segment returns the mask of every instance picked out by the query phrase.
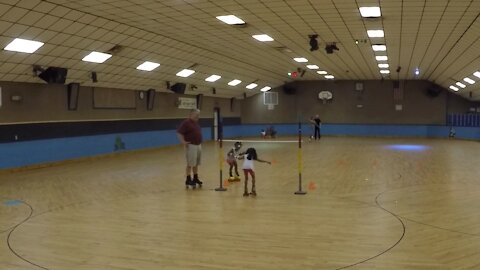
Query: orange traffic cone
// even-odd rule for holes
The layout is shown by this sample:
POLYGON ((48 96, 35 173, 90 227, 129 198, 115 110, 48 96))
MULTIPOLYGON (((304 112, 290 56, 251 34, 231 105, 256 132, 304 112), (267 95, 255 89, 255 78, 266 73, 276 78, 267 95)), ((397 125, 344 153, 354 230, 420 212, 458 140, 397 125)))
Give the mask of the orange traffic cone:
POLYGON ((317 185, 312 181, 311 181, 308 186, 308 189, 311 190, 311 191, 316 189, 317 187, 317 185))

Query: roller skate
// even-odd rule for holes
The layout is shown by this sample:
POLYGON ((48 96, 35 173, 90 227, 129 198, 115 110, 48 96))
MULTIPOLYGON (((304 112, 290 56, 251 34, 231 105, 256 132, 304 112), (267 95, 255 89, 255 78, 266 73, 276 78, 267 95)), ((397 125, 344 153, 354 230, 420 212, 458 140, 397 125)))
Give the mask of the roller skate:
POLYGON ((248 197, 249 195, 248 191, 246 189, 243 194, 243 197, 248 197))
POLYGON ((256 197, 257 195, 256 191, 254 190, 252 190, 250 194, 251 196, 256 197))
POLYGON ((196 188, 196 184, 194 180, 192 180, 190 176, 188 176, 185 182, 186 189, 188 189, 190 186, 193 190, 194 189, 196 188))
POLYGON ((194 178, 192 182, 193 182, 193 185, 197 185, 201 188, 203 184, 203 182, 198 179, 198 176, 194 176, 194 178))
POLYGON ((228 179, 229 182, 233 182, 236 181, 235 178, 236 177, 230 176, 228 179))

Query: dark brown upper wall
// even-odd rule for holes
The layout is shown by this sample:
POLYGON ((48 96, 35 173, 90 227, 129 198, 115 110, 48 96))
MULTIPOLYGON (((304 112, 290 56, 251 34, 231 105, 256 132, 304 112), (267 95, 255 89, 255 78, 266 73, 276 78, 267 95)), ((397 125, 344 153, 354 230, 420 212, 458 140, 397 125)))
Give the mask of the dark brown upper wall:
POLYGON ((476 109, 480 106, 480 102, 473 102, 466 99, 457 95, 451 94, 449 94, 447 98, 447 103, 448 113, 468 113, 470 108, 474 108, 476 109))
POLYGON ((268 110, 267 106, 263 105, 263 94, 256 95, 244 101, 242 111, 242 123, 293 123, 298 121, 298 114, 304 121, 313 115, 319 114, 322 120, 327 123, 392 124, 445 124, 447 112, 466 112, 468 107, 475 106, 473 102, 467 101, 461 97, 443 91, 436 97, 427 96, 426 91, 432 84, 426 81, 403 81, 403 101, 394 103, 393 94, 393 81, 364 81, 364 90, 360 92, 354 89, 355 81, 308 81, 304 82, 297 82, 292 85, 296 88, 296 95, 286 95, 282 89, 273 89, 279 93, 279 105, 273 110, 268 110), (332 91, 333 99, 331 103, 324 104, 318 98, 318 93, 325 90, 332 91), (395 111, 395 104, 403 105, 403 111, 395 111), (359 109, 357 105, 364 105, 359 109))
MULTIPOLYGON (((90 87, 81 87, 79 92, 78 109, 75 111, 67 111, 67 90, 65 85, 54 85, 7 82, 0 82, 0 86, 2 89, 2 105, 0 108, 0 123, 38 122, 59 121, 109 120, 145 119, 172 118, 185 118, 188 114, 188 110, 178 109, 175 105, 177 99, 180 95, 165 93, 156 93, 154 108, 151 112, 146 109, 146 99, 141 100, 137 91, 135 95, 136 109, 93 109, 93 89, 90 87), (12 102, 9 98, 13 95, 20 95, 24 99, 20 102, 12 102)), ((204 97, 203 100, 201 118, 209 118, 213 117, 213 108, 219 106, 223 117, 240 117, 241 101, 237 100, 232 112, 230 108, 230 99, 208 97, 204 97)))

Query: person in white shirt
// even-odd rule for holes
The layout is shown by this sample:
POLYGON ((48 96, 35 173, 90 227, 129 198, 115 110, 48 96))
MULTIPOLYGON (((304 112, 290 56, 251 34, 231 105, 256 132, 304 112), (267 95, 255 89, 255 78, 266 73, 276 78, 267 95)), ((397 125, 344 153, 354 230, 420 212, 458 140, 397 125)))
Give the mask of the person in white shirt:
POLYGON ((238 170, 237 159, 241 153, 240 152, 241 146, 242 148, 242 143, 237 141, 227 154, 227 162, 229 165, 229 181, 240 181, 238 170), (234 169, 235 171, 236 176, 234 178, 232 170, 234 169))
POLYGON ((271 164, 271 162, 259 159, 256 152, 255 148, 248 148, 244 154, 240 156, 240 159, 244 159, 243 168, 245 179, 245 187, 243 196, 250 196, 248 195, 256 196, 255 182, 254 161, 271 164), (252 184, 251 193, 248 192, 248 179, 249 173, 252 179, 252 184))

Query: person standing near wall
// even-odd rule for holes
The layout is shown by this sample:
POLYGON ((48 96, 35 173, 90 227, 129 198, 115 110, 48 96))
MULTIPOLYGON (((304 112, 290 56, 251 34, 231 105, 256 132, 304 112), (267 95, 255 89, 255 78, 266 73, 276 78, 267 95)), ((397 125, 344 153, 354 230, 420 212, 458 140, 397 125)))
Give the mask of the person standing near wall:
POLYGON ((321 120, 318 114, 317 114, 313 120, 314 120, 314 136, 315 140, 320 139, 321 136, 320 131, 321 124, 321 120))
POLYGON ((194 187, 198 184, 200 186, 204 183, 199 180, 198 173, 198 167, 201 162, 201 147, 202 139, 201 128, 198 122, 199 120, 200 110, 196 109, 190 110, 190 116, 182 122, 177 130, 177 135, 180 141, 184 146, 186 154, 186 159, 187 163, 186 170, 186 180, 185 185, 194 187), (190 177, 193 170, 193 179, 190 177))
POLYGON ((309 120, 310 125, 311 129, 311 134, 309 136, 309 141, 310 141, 314 138, 315 128, 315 123, 314 118, 312 115, 309 120))

